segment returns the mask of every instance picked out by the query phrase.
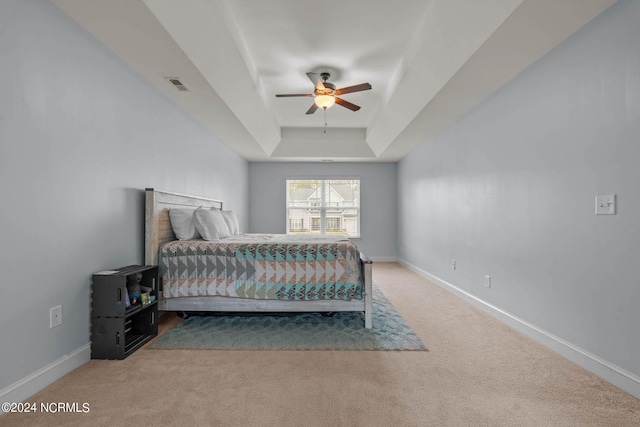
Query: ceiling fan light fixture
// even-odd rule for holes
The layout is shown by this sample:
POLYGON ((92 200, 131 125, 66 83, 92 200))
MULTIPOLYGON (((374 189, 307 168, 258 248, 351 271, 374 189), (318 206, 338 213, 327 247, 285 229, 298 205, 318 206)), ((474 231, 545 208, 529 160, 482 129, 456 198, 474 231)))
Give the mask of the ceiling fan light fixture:
POLYGON ((329 108, 335 104, 335 97, 331 95, 316 95, 315 97, 315 101, 314 101, 317 106, 324 109, 329 108))
POLYGON ((331 107, 336 103, 343 107, 353 111, 358 111, 361 107, 351 103, 338 96, 355 92, 370 90, 372 86, 368 83, 363 83, 356 85, 336 89, 335 85, 326 81, 330 78, 330 73, 323 73, 319 74, 310 72, 306 74, 315 86, 313 94, 308 93, 304 94, 276 94, 275 97, 315 97, 314 102, 305 114, 312 114, 316 112, 318 108, 322 108, 326 113, 326 109, 331 107))

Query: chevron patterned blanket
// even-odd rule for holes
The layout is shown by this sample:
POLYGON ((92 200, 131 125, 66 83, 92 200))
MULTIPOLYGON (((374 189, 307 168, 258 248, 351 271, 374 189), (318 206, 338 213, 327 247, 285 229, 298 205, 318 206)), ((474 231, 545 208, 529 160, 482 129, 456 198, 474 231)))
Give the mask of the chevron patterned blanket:
POLYGON ((342 300, 361 299, 363 294, 359 251, 352 242, 342 236, 315 236, 268 234, 242 234, 214 241, 193 240, 187 241, 174 241, 167 243, 160 248, 160 262, 164 298, 172 298, 215 295, 241 298, 287 300, 342 300))

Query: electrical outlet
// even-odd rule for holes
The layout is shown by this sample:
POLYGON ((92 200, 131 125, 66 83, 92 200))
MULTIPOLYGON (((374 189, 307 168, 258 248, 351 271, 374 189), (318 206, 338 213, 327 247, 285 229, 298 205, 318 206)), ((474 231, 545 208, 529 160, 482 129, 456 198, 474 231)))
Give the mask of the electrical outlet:
POLYGON ((451 259, 451 268, 452 270, 456 270, 456 261, 455 259, 451 259))
POLYGON ((596 207, 595 211, 596 215, 616 215, 616 194, 613 195, 606 195, 596 196, 596 207))
POLYGON ((52 328, 58 326, 62 324, 62 306, 58 306, 50 309, 50 328, 52 328))
POLYGON ((486 274, 484 279, 485 287, 490 288, 491 288, 491 276, 487 275, 486 274))

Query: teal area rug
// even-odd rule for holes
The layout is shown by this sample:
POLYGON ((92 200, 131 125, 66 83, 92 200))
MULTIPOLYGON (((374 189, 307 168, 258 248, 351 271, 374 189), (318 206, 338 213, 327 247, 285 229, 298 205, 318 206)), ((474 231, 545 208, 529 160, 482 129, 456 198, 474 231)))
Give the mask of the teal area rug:
POLYGON ((156 339, 148 348, 155 349, 203 349, 236 350, 427 350, 420 339, 379 289, 374 285, 373 300, 373 328, 369 330, 364 328, 364 314, 359 312, 337 312, 329 315, 320 313, 308 313, 277 315, 261 314, 239 315, 210 315, 189 317, 183 322, 156 339))

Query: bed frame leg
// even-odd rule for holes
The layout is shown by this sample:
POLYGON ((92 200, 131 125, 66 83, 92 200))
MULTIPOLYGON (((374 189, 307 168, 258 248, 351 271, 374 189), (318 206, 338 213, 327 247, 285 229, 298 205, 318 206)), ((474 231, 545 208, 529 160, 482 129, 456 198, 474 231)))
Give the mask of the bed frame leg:
POLYGON ((365 257, 362 257, 364 278, 365 292, 364 298, 365 302, 365 308, 364 312, 365 316, 365 329, 372 329, 372 299, 373 295, 372 284, 372 261, 365 257))

